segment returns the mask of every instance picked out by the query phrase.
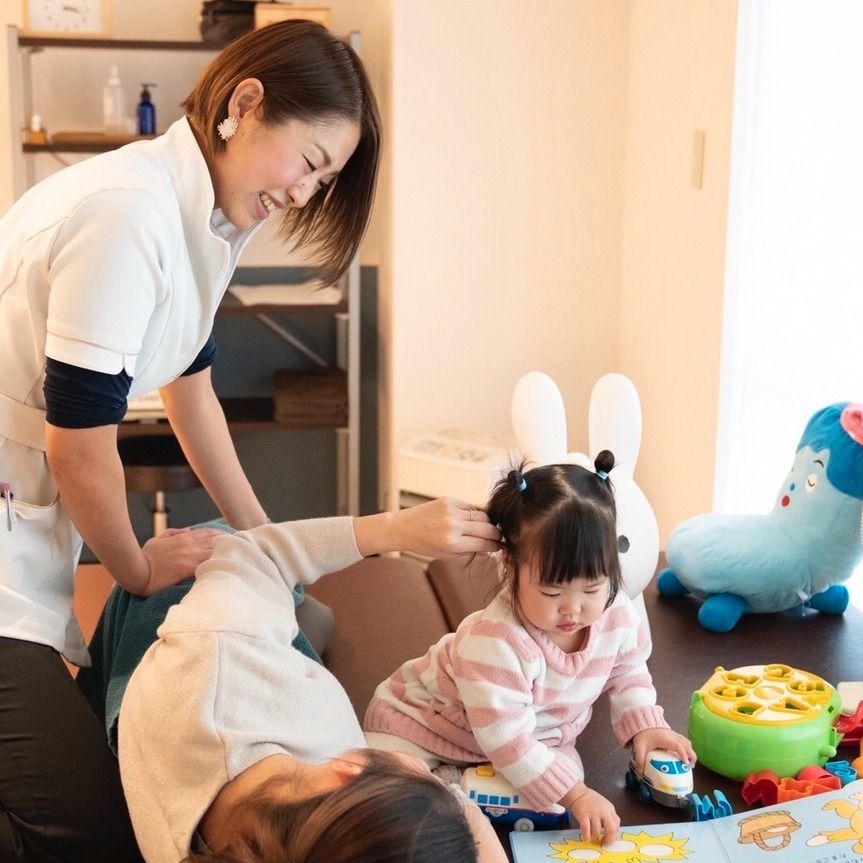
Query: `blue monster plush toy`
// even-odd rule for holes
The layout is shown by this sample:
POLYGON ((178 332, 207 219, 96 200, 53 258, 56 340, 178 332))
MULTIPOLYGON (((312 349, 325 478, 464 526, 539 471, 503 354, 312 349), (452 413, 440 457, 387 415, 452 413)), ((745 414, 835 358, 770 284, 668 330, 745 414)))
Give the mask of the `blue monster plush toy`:
POLYGON ((661 595, 693 594, 703 600, 697 619, 706 630, 729 632, 744 613, 777 612, 805 604, 824 613, 842 614, 848 603, 848 589, 839 583, 850 576, 863 557, 863 404, 838 403, 818 411, 808 422, 799 444, 792 468, 781 489, 772 512, 764 515, 730 515, 706 514, 684 521, 670 535, 665 553, 669 567, 659 575, 658 586, 661 595))

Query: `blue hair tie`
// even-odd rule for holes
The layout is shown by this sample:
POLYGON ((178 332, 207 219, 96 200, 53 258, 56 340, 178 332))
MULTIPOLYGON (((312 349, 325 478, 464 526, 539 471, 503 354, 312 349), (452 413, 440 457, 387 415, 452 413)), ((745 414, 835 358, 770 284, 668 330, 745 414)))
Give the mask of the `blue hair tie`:
POLYGON ((518 492, 523 492, 527 487, 527 483, 525 478, 521 477, 518 482, 516 486, 518 492))
POLYGON ((595 472, 598 477, 603 481, 607 480, 609 475, 607 471, 601 470, 596 470, 595 472))

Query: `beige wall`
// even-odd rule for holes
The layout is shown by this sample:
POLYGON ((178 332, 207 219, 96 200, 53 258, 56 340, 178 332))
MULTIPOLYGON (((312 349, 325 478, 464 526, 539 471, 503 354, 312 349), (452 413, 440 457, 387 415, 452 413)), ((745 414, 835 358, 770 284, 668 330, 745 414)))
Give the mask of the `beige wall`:
POLYGON ((622 210, 628 3, 623 0, 539 0, 528 5, 514 0, 439 0, 432 4, 394 0, 390 151, 392 163, 392 268, 387 285, 387 386, 391 401, 391 434, 394 445, 419 432, 432 431, 454 424, 493 433, 509 433, 511 389, 523 372, 544 369, 558 381, 569 411, 572 446, 586 443, 586 404, 593 380, 616 365, 622 210))
MULTIPOLYGON (((645 438, 637 474, 656 510, 664 537, 683 517, 710 508, 714 459, 734 57, 736 0, 475 0, 332 0, 334 30, 361 30, 365 60, 385 117, 386 150, 375 215, 361 255, 365 263, 379 263, 381 280, 381 460, 388 505, 395 500, 394 450, 407 436, 455 424, 495 433, 509 433, 509 396, 519 375, 541 368, 558 380, 566 403, 572 449, 586 446, 586 407, 591 385, 604 371, 619 370, 634 378, 643 402, 645 438), (706 131, 705 185, 698 191, 690 185, 692 134, 697 128, 706 131)), ((114 1, 114 33, 119 37, 196 39, 200 0, 151 0, 146 4, 114 1)), ((89 66, 79 73, 92 76, 63 94, 71 118, 97 117, 103 69, 89 66)), ((160 115, 165 121, 196 73, 172 56, 170 75, 158 56, 160 115)), ((273 245, 255 244, 250 263, 281 263, 282 251, 273 245)), ((8 162, 0 159, 0 207, 11 201, 8 162)), ((19 0, 0 0, 3 23, 18 20, 19 0)), ((127 58, 129 90, 141 74, 127 58)), ((7 127, 0 125, 0 148, 10 146, 7 127)), ((0 86, 7 70, 2 56, 0 86)))
POLYGON ((620 370, 632 378, 640 392, 644 413, 644 441, 637 475, 657 514, 663 539, 683 518, 711 509, 716 433, 736 26, 736 0, 631 0, 630 15, 627 130, 620 319, 620 370), (706 132, 703 189, 691 186, 692 141, 695 129, 706 132))
POLYGON ((0 214, 14 201, 14 161, 5 154, 12 154, 20 139, 18 125, 11 115, 15 101, 10 88, 6 25, 13 24, 20 26, 22 5, 16 0, 0 0, 0 24, 2 28, 0 35, 0 93, 4 94, 4 98, 0 101, 0 154, 4 154, 0 159, 0 214))
POLYGON ((712 506, 736 26, 736 0, 630 0, 626 2, 537 2, 525 17, 523 3, 445 0, 430 6, 395 1, 392 74, 393 250, 389 295, 388 374, 393 448, 413 434, 456 424, 491 432, 508 432, 511 387, 523 372, 536 368, 549 372, 560 385, 567 409, 570 448, 584 448, 586 400, 595 378, 609 370, 621 370, 636 382, 644 409, 644 441, 636 475, 657 512, 663 539, 680 520, 712 506), (691 186, 693 133, 706 133, 703 188, 691 186))

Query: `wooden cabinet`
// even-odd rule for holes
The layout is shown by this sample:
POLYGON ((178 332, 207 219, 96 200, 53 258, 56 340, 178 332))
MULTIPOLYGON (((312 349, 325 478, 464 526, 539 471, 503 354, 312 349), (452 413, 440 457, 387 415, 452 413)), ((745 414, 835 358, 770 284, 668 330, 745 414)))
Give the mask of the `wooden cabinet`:
MULTIPOLYGON (((278 408, 276 394, 236 395, 244 386, 229 383, 225 394, 220 391, 218 376, 214 374, 217 391, 232 431, 252 431, 258 429, 316 429, 334 431, 338 482, 337 509, 340 514, 360 514, 360 271, 359 262, 355 260, 340 283, 341 300, 335 303, 269 304, 242 304, 229 291, 219 307, 216 324, 223 329, 238 319, 253 319, 256 327, 265 327, 282 341, 286 360, 301 355, 305 357, 304 367, 277 368, 271 364, 271 381, 278 375, 285 388, 306 393, 307 409, 299 412, 278 408), (320 340, 332 343, 323 350, 307 346, 302 329, 321 329, 320 340), (325 390, 320 399, 309 397, 308 390, 319 373, 325 390), (344 410, 333 411, 334 386, 342 386, 344 410)), ((280 274, 269 268, 239 267, 233 281, 246 284, 254 291, 253 281, 283 279, 288 282, 302 274, 297 268, 285 268, 280 274)), ((121 436, 171 434, 167 421, 125 422, 120 429, 121 436)), ((234 356, 233 363, 243 363, 243 356, 234 356)))

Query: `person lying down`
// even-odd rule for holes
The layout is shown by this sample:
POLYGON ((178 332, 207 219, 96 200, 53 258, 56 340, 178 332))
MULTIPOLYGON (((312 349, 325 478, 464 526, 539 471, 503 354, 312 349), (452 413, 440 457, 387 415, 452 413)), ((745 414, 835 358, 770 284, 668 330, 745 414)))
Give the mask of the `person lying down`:
POLYGON ((298 631, 291 589, 298 583, 309 584, 370 554, 409 549, 424 554, 497 551, 499 534, 484 515, 466 504, 447 498, 395 513, 269 524, 217 539, 212 557, 198 568, 194 585, 181 602, 171 608, 127 684, 120 711, 118 738, 121 777, 137 839, 147 863, 264 863, 286 861, 345 863, 507 861, 494 831, 478 809, 432 775, 420 760, 404 755, 369 750, 345 690, 325 667, 291 645, 298 631))

